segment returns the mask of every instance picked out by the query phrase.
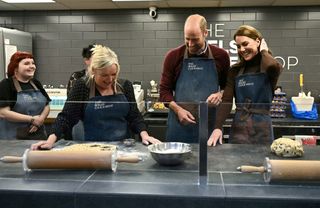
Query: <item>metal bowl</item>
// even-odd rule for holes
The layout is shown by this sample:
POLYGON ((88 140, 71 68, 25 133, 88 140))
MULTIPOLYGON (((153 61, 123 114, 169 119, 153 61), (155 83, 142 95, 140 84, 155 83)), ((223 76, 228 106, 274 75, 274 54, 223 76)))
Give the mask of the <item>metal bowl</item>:
POLYGON ((155 144, 149 145, 148 148, 149 151, 154 160, 158 162, 161 165, 177 165, 181 164, 189 157, 191 152, 191 148, 190 144, 185 143, 173 142, 163 142, 165 143, 155 144))
POLYGON ((131 147, 135 146, 135 139, 131 138, 126 138, 128 139, 124 139, 123 142, 124 146, 127 147, 131 147))

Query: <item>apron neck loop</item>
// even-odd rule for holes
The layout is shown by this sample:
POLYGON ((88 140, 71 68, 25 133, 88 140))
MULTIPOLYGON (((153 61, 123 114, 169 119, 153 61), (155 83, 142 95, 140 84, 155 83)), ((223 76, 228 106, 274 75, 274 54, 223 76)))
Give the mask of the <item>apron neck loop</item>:
MULTIPOLYGON (((209 54, 207 58, 210 59, 214 59, 212 53, 212 52, 207 42, 206 43, 206 49, 204 52, 205 54, 205 51, 208 50, 209 52, 209 54)), ((188 50, 186 46, 184 54, 184 59, 185 59, 189 58, 188 54, 188 50)), ((201 58, 203 58, 202 56, 201 58)))
MULTIPOLYGON (((21 92, 22 90, 21 85, 20 87, 19 81, 15 78, 17 77, 12 76, 14 77, 12 77, 14 86, 17 92, 21 92)), ((38 89, 32 80, 29 81, 29 82, 35 90, 39 90, 38 89)))
MULTIPOLYGON (((89 99, 90 99, 96 96, 95 89, 96 91, 95 85, 94 76, 93 78, 89 80, 89 86, 90 90, 89 95, 89 99)), ((121 85, 116 82, 115 83, 117 91, 118 92, 123 93, 123 89, 121 85)), ((115 92, 112 94, 116 95, 114 94, 119 94, 115 92)))

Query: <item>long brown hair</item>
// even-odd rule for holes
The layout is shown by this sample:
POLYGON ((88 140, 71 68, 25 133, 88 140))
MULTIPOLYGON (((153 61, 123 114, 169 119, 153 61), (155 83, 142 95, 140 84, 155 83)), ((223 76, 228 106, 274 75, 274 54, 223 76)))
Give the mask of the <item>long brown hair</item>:
MULTIPOLYGON (((261 43, 261 41, 263 38, 263 37, 260 31, 259 31, 255 28, 249 25, 241 25, 235 33, 233 37, 234 39, 235 40, 237 36, 245 36, 250 38, 254 40, 259 39, 261 43)), ((245 61, 242 56, 238 53, 239 61, 236 65, 243 66, 245 61)), ((271 51, 269 50, 268 51, 271 55, 271 51)))

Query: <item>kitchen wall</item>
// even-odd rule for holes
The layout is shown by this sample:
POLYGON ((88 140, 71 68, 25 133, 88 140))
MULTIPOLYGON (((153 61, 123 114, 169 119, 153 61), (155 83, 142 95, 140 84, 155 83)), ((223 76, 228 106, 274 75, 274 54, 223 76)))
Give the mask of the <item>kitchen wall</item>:
POLYGON ((111 47, 119 56, 121 68, 121 77, 127 78, 131 80, 142 80, 144 88, 149 87, 149 81, 153 79, 159 82, 161 74, 163 58, 168 50, 183 43, 183 27, 184 21, 189 14, 198 13, 206 17, 210 28, 208 40, 228 50, 233 61, 237 57, 232 40, 233 33, 237 27, 243 24, 248 24, 258 28, 262 32, 274 54, 285 68, 279 82, 289 97, 297 95, 299 88, 299 74, 303 72, 305 80, 304 90, 309 91, 319 100, 320 88, 320 7, 274 7, 270 8, 219 8, 175 9, 158 9, 158 19, 152 19, 149 15, 149 9, 122 10, 74 11, 30 11, 18 12, 0 11, 0 26, 14 28, 32 33, 33 37, 33 48, 38 68, 37 77, 44 84, 50 84, 56 86, 66 84, 71 72, 79 70, 83 68, 81 53, 82 48, 93 43, 99 43, 111 47))

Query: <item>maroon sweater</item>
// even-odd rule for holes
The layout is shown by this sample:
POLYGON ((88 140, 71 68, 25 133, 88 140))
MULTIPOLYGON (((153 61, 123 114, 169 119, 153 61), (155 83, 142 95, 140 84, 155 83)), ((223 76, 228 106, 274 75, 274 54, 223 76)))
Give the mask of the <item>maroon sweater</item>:
MULTIPOLYGON (((186 46, 182 45, 177 48, 170 50, 167 54, 164 61, 162 75, 160 83, 160 101, 165 102, 170 102, 174 100, 173 93, 175 89, 177 80, 179 76, 182 69, 182 65, 186 46)), ((228 71, 230 67, 230 59, 228 54, 225 50, 209 44, 212 54, 215 60, 219 81, 220 89, 224 89, 226 85, 227 75, 228 71)), ((208 50, 200 57, 208 57, 209 53, 208 50)))

